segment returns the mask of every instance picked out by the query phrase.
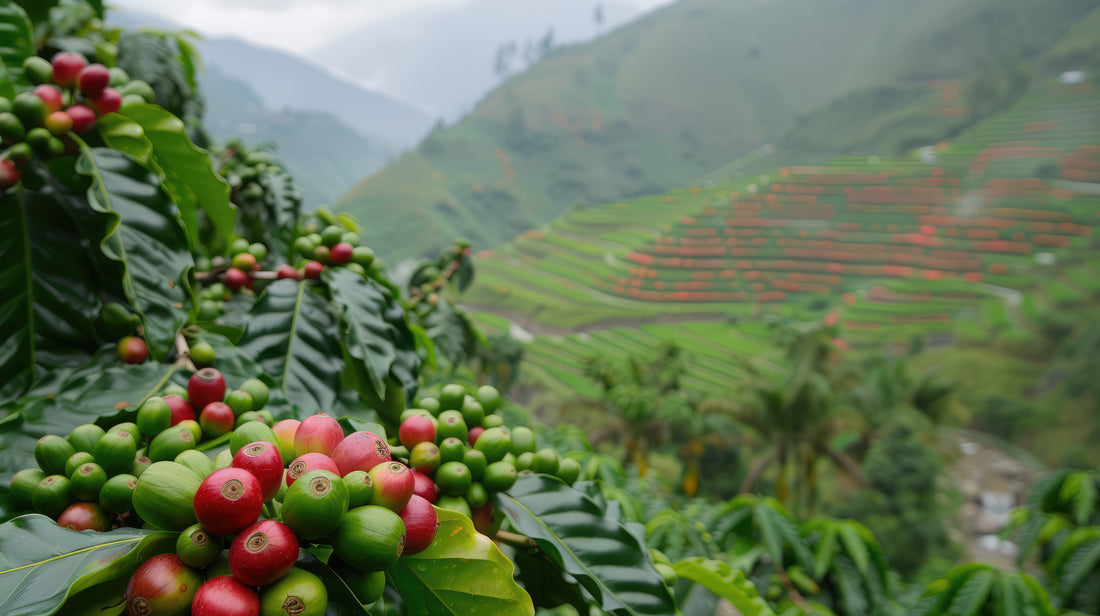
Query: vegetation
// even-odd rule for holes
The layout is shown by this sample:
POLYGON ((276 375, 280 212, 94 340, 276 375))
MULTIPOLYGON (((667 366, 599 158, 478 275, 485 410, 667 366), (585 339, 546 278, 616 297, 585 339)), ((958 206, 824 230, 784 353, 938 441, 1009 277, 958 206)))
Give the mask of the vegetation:
MULTIPOLYGON (((1026 457, 1001 437, 1031 445, 1048 438, 1088 464, 1095 423, 1097 334, 1092 236, 1096 135, 1080 128, 1097 102, 1093 89, 1034 82, 1023 95, 1014 64, 968 91, 990 105, 982 120, 924 160, 841 159, 815 168, 796 165, 624 203, 575 208, 546 232, 527 233, 512 246, 474 259, 469 242, 437 243, 430 259, 390 269, 355 215, 309 205, 278 157, 235 140, 206 148, 195 75, 198 58, 183 35, 103 29, 104 8, 94 2, 8 2, 0 2, 1 24, 18 35, 0 54, 0 422, 0 604, 10 615, 140 612, 176 601, 184 612, 232 602, 340 614, 617 614, 756 615, 1039 614, 1100 613, 1100 481, 1092 470, 1057 469, 1038 480, 1002 534, 1021 547, 1016 563, 965 562, 953 529, 960 499, 946 478, 955 458, 976 447, 1026 457), (1041 358, 1058 377, 1025 401, 1035 383, 1012 372, 1041 358), (558 389, 532 398, 517 372, 528 366, 558 389), (510 334, 521 329, 492 310, 520 314, 537 334, 526 347, 510 334), (944 362, 941 336, 959 340, 944 362)), ((687 1, 650 20, 595 45, 619 45, 726 7, 687 1)), ((1033 18, 1034 57, 1065 32, 1063 19, 1014 2, 1007 7, 1017 19, 1033 18)), ((879 70, 904 75, 941 68, 935 55, 911 65, 885 53, 879 70)), ((866 20, 926 16, 918 5, 858 16, 824 4, 814 10, 866 20)), ((972 26, 985 4, 976 0, 944 12, 954 25, 972 26)), ((1067 1, 1056 6, 1078 16, 1092 7, 1067 1)), ((563 50, 539 66, 564 62, 577 50, 563 50)))
POLYGON ((966 81, 989 70, 977 59, 1018 57, 1026 65, 1060 41, 1072 23, 1096 8, 1085 1, 1066 0, 1039 6, 1029 2, 893 3, 872 9, 843 2, 790 1, 780 5, 746 7, 716 0, 679 2, 591 43, 555 51, 531 70, 508 80, 456 125, 434 131, 414 150, 354 188, 335 205, 376 223, 367 240, 392 257, 421 256, 449 238, 453 228, 479 246, 495 246, 551 222, 575 204, 608 203, 680 187, 768 143, 779 143, 792 124, 823 157, 852 153, 893 156, 910 147, 935 144, 955 130, 998 109, 1018 93, 997 81, 980 89, 992 102, 976 115, 941 115, 927 122, 914 91, 928 91, 929 80, 966 81), (401 221, 407 211, 424 221, 412 234, 401 221), (884 88, 903 93, 883 106, 874 94, 884 88), (812 113, 832 101, 838 101, 814 118, 812 113), (982 17, 994 9, 1001 17, 995 20, 982 17), (794 121, 799 114, 811 114, 802 124, 794 121), (844 130, 852 124, 855 117, 860 131, 844 130), (833 36, 838 32, 860 33, 852 36, 833 36))

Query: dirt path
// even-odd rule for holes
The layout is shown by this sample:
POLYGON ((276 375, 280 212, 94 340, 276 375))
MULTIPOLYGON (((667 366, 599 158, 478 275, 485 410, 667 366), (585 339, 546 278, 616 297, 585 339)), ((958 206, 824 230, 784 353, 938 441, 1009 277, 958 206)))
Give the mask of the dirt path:
POLYGON ((1031 487, 1044 471, 1040 463, 1021 451, 1018 456, 998 446, 990 437, 970 431, 958 430, 949 435, 948 440, 956 446, 958 454, 948 472, 964 501, 954 517, 956 538, 967 546, 967 560, 986 562, 1007 570, 1015 569, 1015 545, 1000 542, 997 537, 1012 508, 1022 506, 1031 487))

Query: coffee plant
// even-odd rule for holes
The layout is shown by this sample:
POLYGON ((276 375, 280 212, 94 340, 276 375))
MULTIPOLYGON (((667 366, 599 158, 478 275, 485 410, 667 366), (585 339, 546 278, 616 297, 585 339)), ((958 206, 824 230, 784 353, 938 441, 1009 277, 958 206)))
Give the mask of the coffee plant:
MULTIPOLYGON (((220 614, 231 604, 252 613, 372 614, 534 613, 535 601, 519 580, 547 577, 569 592, 542 593, 538 604, 552 607, 568 599, 616 613, 674 613, 675 603, 636 526, 619 521, 615 506, 582 478, 581 465, 541 443, 519 413, 498 414, 505 401, 495 389, 438 381, 420 393, 424 368, 454 370, 482 341, 454 301, 473 276, 464 242, 414 270, 405 283, 393 282, 368 247, 359 246, 357 221, 322 208, 305 217, 295 187, 272 155, 237 144, 215 156, 194 142, 201 131, 192 112, 183 120, 157 102, 192 111, 197 96, 170 81, 134 82, 121 67, 151 62, 127 55, 166 46, 167 37, 102 30, 103 7, 92 3, 61 3, 48 10, 5 0, 0 19, 18 35, 2 51, 3 187, 0 217, 1 336, 0 363, 0 517, 0 611, 10 615, 63 613, 220 614), (50 27, 65 12, 92 13, 77 32, 50 27)), ((191 75, 194 58, 185 49, 162 55, 164 74, 191 75)))
MULTIPOLYGON (((630 615, 741 613, 747 615, 900 614, 899 584, 873 535, 857 522, 816 517, 800 526, 775 499, 743 495, 722 503, 666 509, 611 456, 594 452, 578 428, 537 426, 503 395, 522 351, 481 335, 457 301, 474 277, 469 244, 460 240, 433 259, 393 270, 361 242, 361 222, 346 214, 306 205, 274 153, 233 140, 218 152, 208 149, 195 73, 199 60, 186 35, 104 28, 104 5, 94 0, 0 0, 0 447, 0 615, 13 616, 60 614, 528 615, 543 612, 630 615)), ((1095 476, 1063 473, 1048 480, 1016 518, 1027 556, 1037 551, 1059 607, 1095 609, 1098 553, 1095 476)), ((916 594, 915 613, 1056 613, 1050 597, 1031 575, 964 564, 916 594)))

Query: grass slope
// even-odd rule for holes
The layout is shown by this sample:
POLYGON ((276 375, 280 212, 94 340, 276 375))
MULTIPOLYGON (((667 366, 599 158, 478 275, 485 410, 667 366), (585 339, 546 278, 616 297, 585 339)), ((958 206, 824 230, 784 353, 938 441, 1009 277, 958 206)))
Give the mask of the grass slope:
MULTIPOLYGON (((1068 86, 1048 77, 1006 110, 985 119, 936 149, 934 160, 912 155, 894 161, 852 156, 816 166, 792 165, 771 171, 617 203, 574 208, 543 230, 526 232, 505 247, 478 253, 478 279, 466 296, 488 328, 504 329, 497 314, 507 316, 536 335, 523 366, 528 378, 554 391, 593 395, 582 369, 584 359, 596 353, 615 355, 644 351, 669 338, 681 342, 692 356, 691 388, 716 394, 736 380, 744 357, 770 357, 761 317, 772 312, 836 323, 846 345, 865 353, 891 347, 901 350, 920 338, 936 363, 956 366, 947 356, 1013 357, 1035 377, 1019 387, 1032 387, 1048 370, 1040 360, 1051 350, 1043 334, 1058 315, 1091 310, 1100 298, 1100 249, 1093 236, 1100 212, 1100 77, 1090 82, 1068 86)), ((943 102, 937 94, 925 111, 938 114, 943 102)))
MULTIPOLYGON (((862 91, 860 117, 869 121, 879 114, 893 115, 921 98, 927 80, 964 79, 986 67, 984 58, 1017 57, 1025 62, 1048 48, 1096 4, 1085 0, 928 0, 923 2, 851 0, 683 0, 591 43, 559 50, 531 70, 505 82, 457 125, 434 131, 416 149, 360 183, 336 204, 372 223, 365 240, 390 259, 422 254, 460 234, 481 247, 494 246, 555 219, 574 204, 617 201, 680 186, 766 143, 778 141, 795 117, 862 91), (865 93, 892 87, 902 93, 900 103, 884 104, 865 93)), ((844 131, 824 131, 814 139, 814 149, 835 155, 874 139, 874 134, 854 143, 844 131)))

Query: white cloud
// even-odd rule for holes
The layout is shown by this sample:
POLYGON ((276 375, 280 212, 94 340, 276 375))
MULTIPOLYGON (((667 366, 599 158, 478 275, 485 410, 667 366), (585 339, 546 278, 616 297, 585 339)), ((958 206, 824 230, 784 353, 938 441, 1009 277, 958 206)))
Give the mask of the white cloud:
MULTIPOLYGON (((472 0, 187 0, 113 0, 116 8, 146 13, 209 36, 235 36, 251 42, 303 55, 310 50, 355 31, 364 25, 404 14, 450 8, 466 4, 472 0)), ((674 0, 625 0, 647 10, 669 3, 674 0)), ((521 3, 534 0, 515 0, 521 3)))
POLYGON ((362 25, 406 13, 462 5, 470 0, 190 0, 184 3, 177 0, 114 0, 116 8, 147 13, 209 36, 235 36, 251 42, 300 54, 310 49, 354 31, 362 25))

